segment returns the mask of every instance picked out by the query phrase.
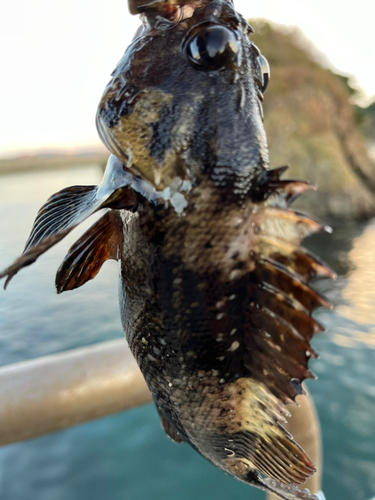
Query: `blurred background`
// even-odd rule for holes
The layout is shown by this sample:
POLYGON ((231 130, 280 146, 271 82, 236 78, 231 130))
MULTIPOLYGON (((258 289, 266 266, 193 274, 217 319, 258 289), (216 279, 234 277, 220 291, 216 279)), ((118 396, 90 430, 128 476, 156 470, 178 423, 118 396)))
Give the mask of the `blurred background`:
MULTIPOLYGON (((324 490, 328 500, 368 500, 375 496, 375 153, 375 93, 373 27, 375 8, 368 0, 357 0, 355 8, 347 9, 339 1, 263 1, 258 4, 237 0, 236 8, 250 20, 256 32, 252 38, 271 63, 271 82, 265 98, 265 125, 269 141, 272 166, 291 165, 289 175, 318 183, 320 192, 305 195, 297 204, 331 223, 334 235, 318 235, 305 243, 339 273, 337 281, 320 280, 314 284, 335 305, 333 311, 318 310, 317 319, 328 327, 313 342, 322 359, 310 362, 319 379, 308 384, 315 400, 322 425, 324 444, 324 490)), ((2 73, 0 92, 0 268, 4 268, 21 252, 38 209, 52 193, 73 184, 98 184, 107 155, 96 134, 94 120, 97 104, 111 73, 138 25, 138 20, 128 14, 126 1, 109 0, 105 2, 41 0, 20 0, 3 7, 0 34, 2 73)), ((176 445, 166 438, 153 406, 147 406, 36 439, 0 448, 0 500, 40 499, 99 500, 147 499, 216 500, 262 499, 265 495, 222 474, 186 445, 176 445)), ((54 289, 54 274, 70 246, 83 231, 82 226, 14 280, 6 293, 0 290, 0 366, 123 336, 117 304, 117 264, 108 261, 97 278, 81 289, 57 296, 54 289)))

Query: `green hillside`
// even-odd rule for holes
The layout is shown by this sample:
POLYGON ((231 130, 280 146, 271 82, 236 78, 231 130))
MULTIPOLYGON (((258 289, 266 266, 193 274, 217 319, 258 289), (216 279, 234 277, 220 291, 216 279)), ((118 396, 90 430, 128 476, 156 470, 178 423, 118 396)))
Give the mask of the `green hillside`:
POLYGON ((363 108, 358 106, 356 109, 356 116, 358 125, 360 130, 366 139, 370 144, 375 144, 375 101, 367 107, 363 108))

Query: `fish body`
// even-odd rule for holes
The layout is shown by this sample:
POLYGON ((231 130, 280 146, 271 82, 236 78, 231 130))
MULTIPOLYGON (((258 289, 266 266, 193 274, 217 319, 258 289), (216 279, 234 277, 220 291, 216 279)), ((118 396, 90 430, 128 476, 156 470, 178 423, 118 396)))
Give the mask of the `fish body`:
POLYGON ((304 182, 279 179, 286 167, 270 170, 261 103, 270 72, 260 51, 248 39, 251 27, 234 9, 231 1, 151 2, 133 1, 132 12, 142 12, 143 25, 113 74, 98 106, 97 123, 100 136, 112 154, 100 186, 73 186, 53 195, 40 210, 22 256, 0 275, 10 278, 21 268, 30 264, 96 210, 109 209, 73 246, 59 268, 56 279, 57 293, 78 287, 95 277, 104 261, 113 258, 120 262, 120 309, 125 336, 150 389, 166 433, 176 442, 187 442, 213 464, 237 478, 286 499, 313 499, 311 495, 295 489, 316 471, 309 458, 281 425, 288 413, 284 407, 302 392, 301 383, 312 376, 306 364, 315 355, 309 340, 323 327, 311 316, 315 308, 330 305, 307 284, 316 275, 334 276, 325 265, 299 245, 306 236, 326 228, 319 222, 288 208, 296 196, 314 187, 304 182))

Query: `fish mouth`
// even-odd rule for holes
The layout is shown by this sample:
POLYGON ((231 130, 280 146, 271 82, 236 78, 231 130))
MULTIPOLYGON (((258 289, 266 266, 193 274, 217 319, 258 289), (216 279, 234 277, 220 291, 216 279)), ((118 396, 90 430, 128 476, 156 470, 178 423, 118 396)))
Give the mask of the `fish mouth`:
MULTIPOLYGON (((160 9, 169 9, 175 7, 181 7, 190 6, 195 9, 201 7, 203 7, 213 0, 170 0, 166 1, 160 0, 128 0, 128 7, 131 14, 135 15, 159 8, 160 9)), ((216 3, 225 3, 229 4, 233 7, 233 0, 216 0, 216 3)))

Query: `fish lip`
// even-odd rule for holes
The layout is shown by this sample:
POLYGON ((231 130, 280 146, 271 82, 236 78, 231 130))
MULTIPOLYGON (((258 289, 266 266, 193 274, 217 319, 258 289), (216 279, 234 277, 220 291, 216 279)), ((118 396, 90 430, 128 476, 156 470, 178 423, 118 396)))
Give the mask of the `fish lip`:
MULTIPOLYGON (((129 11, 132 15, 137 15, 143 12, 150 6, 157 3, 158 0, 143 0, 143 4, 141 0, 127 0, 128 7, 129 11)), ((181 7, 182 7, 191 3, 196 4, 195 8, 199 8, 213 1, 214 0, 180 0, 173 3, 181 7)), ((219 0, 219 3, 225 3, 229 5, 234 8, 233 0, 219 0)))
MULTIPOLYGON (((179 9, 179 16, 168 26, 161 28, 154 26, 149 22, 148 17, 152 11, 152 6, 162 2, 160 0, 156 0, 153 2, 149 2, 143 5, 139 5, 135 10, 129 9, 132 15, 140 15, 143 26, 138 29, 134 38, 137 39, 145 35, 161 31, 168 31, 174 28, 183 21, 192 18, 196 10, 202 7, 202 0, 181 0, 175 4, 179 9)), ((132 1, 128 0, 129 6, 132 1)))

